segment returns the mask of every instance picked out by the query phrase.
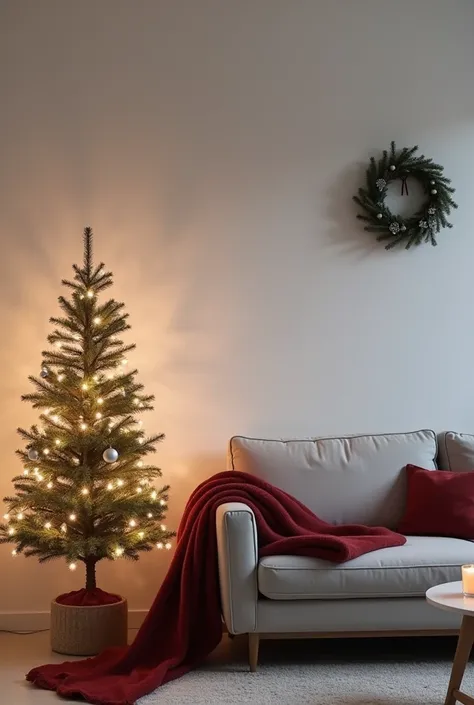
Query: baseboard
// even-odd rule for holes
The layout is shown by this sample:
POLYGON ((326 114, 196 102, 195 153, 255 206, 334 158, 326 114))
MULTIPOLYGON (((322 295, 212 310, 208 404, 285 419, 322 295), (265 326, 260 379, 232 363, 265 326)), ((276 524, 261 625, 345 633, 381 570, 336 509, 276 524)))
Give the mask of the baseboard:
MULTIPOLYGON (((33 611, 31 612, 0 612, 0 631, 33 631, 50 629, 50 615, 49 611, 33 611)), ((147 610, 129 610, 128 624, 130 629, 138 629, 144 620, 148 612, 147 610)))

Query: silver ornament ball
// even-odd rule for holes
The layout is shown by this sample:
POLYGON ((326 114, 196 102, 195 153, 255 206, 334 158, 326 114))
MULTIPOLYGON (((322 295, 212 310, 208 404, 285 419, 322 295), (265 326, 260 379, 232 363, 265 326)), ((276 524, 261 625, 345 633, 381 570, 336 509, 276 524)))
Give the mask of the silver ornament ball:
POLYGON ((437 190, 436 189, 432 189, 431 192, 432 195, 436 195, 437 194, 437 190))
POLYGON ((37 450, 33 448, 30 448, 28 451, 28 458, 32 461, 37 461, 39 457, 39 454, 37 450))
POLYGON ((116 462, 119 456, 118 451, 113 448, 109 448, 104 451, 103 456, 104 461, 108 463, 112 463, 116 462))
POLYGON ((40 372, 40 377, 43 378, 47 378, 49 374, 49 372, 47 368, 43 367, 40 372))
POLYGON ((390 171, 395 171, 396 167, 396 166, 392 164, 391 166, 390 164, 390 168, 389 166, 390 171))
POLYGON ((378 218, 376 219, 382 219, 383 217, 382 213, 378 213, 376 217, 378 218))
POLYGON ((435 185, 436 182, 433 180, 431 180, 430 183, 431 185, 435 185))

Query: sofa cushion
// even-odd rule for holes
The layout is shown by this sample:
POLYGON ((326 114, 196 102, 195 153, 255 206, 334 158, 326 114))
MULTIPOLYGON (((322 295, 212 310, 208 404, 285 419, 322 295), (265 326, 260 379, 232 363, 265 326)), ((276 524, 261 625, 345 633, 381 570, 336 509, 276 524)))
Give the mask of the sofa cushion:
POLYGON ((474 472, 468 472, 457 473, 448 471, 430 472, 420 468, 408 465, 406 469, 407 479, 407 497, 405 513, 398 527, 398 531, 404 534, 409 534, 437 536, 445 536, 457 538, 474 539, 474 472))
POLYGON ((474 471, 474 435, 451 432, 447 432, 441 437, 439 458, 440 462, 440 468, 444 470, 449 470, 455 472, 465 472, 474 471))
POLYGON ((229 449, 229 469, 247 472, 274 484, 300 500, 322 519, 338 524, 345 523, 357 523, 395 528, 404 512, 406 492, 406 478, 403 470, 407 464, 415 464, 428 469, 436 469, 437 439, 433 431, 424 430, 405 434, 389 434, 334 438, 321 438, 294 440, 266 440, 238 437, 231 438, 229 449))
POLYGON ((316 558, 281 555, 261 558, 258 568, 258 586, 260 593, 270 599, 285 600, 392 597, 408 597, 424 596, 427 589, 437 584, 461 579, 460 566, 465 563, 474 563, 474 545, 471 541, 449 538, 408 536, 406 545, 377 550, 341 564, 335 564, 316 558))

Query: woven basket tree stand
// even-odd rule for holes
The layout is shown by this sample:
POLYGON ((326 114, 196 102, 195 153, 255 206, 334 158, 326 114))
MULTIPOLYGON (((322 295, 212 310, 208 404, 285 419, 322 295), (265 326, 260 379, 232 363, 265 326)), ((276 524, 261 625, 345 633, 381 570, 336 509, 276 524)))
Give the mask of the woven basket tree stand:
MULTIPOLYGON (((66 604, 53 600, 51 604, 51 620, 50 627, 51 647, 53 651, 62 654, 78 656, 89 656, 96 655, 108 647, 127 646, 128 628, 128 608, 127 599, 123 598, 119 601, 106 604, 86 606, 66 604)), ((96 588, 95 563, 86 564, 87 576, 86 589, 92 589, 96 588)))
POLYGON ((79 656, 89 656, 98 654, 106 648, 114 646, 127 646, 128 612, 127 601, 123 599, 119 602, 95 606, 78 606, 62 604, 54 600, 51 605, 51 623, 50 630, 52 650, 58 653, 79 656))

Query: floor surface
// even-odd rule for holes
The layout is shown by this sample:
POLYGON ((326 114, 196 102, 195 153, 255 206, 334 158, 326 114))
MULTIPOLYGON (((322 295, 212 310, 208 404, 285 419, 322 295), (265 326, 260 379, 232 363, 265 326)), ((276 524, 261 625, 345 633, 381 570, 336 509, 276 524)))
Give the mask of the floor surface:
MULTIPOLYGON (((262 643, 260 658, 262 665, 269 664, 285 667, 308 663, 362 663, 368 664, 387 660, 408 661, 420 659, 441 659, 448 667, 454 654, 456 640, 452 638, 423 639, 419 638, 403 639, 376 639, 269 641, 262 643)), ((25 673, 34 666, 50 662, 60 662, 68 658, 51 652, 49 646, 49 632, 21 635, 0 633, 0 705, 50 705, 64 702, 53 693, 36 689, 25 681, 25 673)), ((247 645, 244 637, 231 639, 225 636, 216 651, 209 657, 208 666, 221 670, 227 664, 239 664, 239 671, 246 670, 247 645)), ((130 636, 131 641, 136 633, 131 631, 130 636)))

